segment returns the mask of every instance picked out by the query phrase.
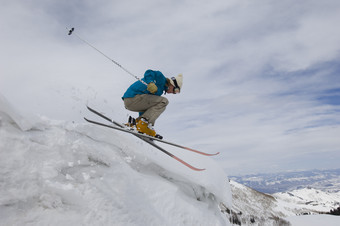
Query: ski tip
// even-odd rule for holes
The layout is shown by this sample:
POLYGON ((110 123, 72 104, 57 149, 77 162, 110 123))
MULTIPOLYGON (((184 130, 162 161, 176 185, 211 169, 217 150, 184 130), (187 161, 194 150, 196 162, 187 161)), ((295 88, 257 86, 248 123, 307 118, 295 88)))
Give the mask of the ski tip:
POLYGON ((202 155, 209 156, 214 156, 219 154, 221 152, 213 153, 207 153, 196 150, 191 148, 185 147, 184 148, 184 149, 197 153, 202 155))
POLYGON ((170 156, 180 162, 184 165, 188 167, 193 170, 198 171, 203 171, 206 169, 203 169, 197 168, 191 165, 179 158, 173 155, 170 155, 170 156))
POLYGON ((205 168, 201 169, 203 168, 197 168, 191 165, 187 164, 185 164, 186 166, 195 171, 202 171, 207 170, 205 168))
POLYGON ((213 153, 212 154, 210 153, 206 155, 210 156, 214 156, 220 154, 220 152, 216 152, 218 153, 213 153))

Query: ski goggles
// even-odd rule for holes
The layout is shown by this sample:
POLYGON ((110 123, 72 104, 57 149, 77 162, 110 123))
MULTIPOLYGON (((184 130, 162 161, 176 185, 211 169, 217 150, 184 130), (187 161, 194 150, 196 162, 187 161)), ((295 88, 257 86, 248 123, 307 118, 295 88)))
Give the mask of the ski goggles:
POLYGON ((172 77, 171 79, 173 82, 175 86, 174 87, 174 91, 173 89, 174 94, 176 94, 180 93, 180 88, 175 77, 172 77))

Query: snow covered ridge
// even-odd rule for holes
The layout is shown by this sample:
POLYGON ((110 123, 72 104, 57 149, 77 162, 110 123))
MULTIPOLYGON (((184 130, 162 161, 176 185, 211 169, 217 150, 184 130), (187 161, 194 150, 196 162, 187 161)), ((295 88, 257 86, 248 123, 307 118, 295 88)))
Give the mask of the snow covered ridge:
MULTIPOLYGON (((279 210, 277 210, 278 204, 276 199, 270 195, 265 194, 257 191, 253 189, 238 183, 234 181, 230 181, 231 186, 233 198, 233 205, 232 209, 233 213, 233 223, 236 225, 259 225, 264 226, 268 225, 273 226, 289 226, 290 222, 284 219, 287 215, 279 210)), ((296 214, 291 213, 292 216, 296 214)))
POLYGON ((221 168, 211 158, 203 157, 177 150, 176 154, 196 165, 206 168, 204 172, 193 171, 177 163, 172 159, 143 142, 128 134, 124 134, 105 128, 101 128, 93 125, 51 121, 47 119, 22 117, 0 94, 0 209, 1 225, 132 225, 150 226, 171 225, 230 225, 228 215, 221 212, 221 205, 231 209, 231 193, 228 179, 221 168))
POLYGON ((275 193, 273 195, 276 199, 289 204, 290 206, 294 206, 298 215, 303 214, 307 214, 312 213, 310 214, 321 213, 328 213, 332 210, 340 207, 340 192, 332 193, 322 191, 311 188, 302 188, 304 189, 295 190, 288 192, 275 193))
POLYGON ((339 193, 329 193, 312 189, 303 189, 285 193, 279 193, 272 195, 262 193, 234 181, 230 181, 233 198, 233 205, 232 209, 233 213, 233 222, 238 225, 262 225, 260 226, 271 225, 283 226, 286 225, 307 225, 305 226, 318 225, 336 226, 340 225, 340 217, 326 214, 319 214, 328 212, 332 209, 336 209, 339 205, 340 198, 339 193), (311 217, 304 217, 308 215, 311 217))

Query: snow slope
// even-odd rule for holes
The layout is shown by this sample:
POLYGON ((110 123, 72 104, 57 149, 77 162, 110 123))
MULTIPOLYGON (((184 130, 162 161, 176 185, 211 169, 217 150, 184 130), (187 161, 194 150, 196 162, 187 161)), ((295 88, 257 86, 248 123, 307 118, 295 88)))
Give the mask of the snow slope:
POLYGON ((297 210, 296 214, 304 214, 312 212, 313 213, 325 213, 330 211, 330 210, 338 208, 340 205, 340 192, 331 193, 318 190, 311 188, 304 188, 302 189, 295 190, 288 192, 282 192, 273 194, 274 197, 282 202, 282 206, 287 206, 284 208, 289 210, 289 206, 293 206, 297 210), (287 203, 286 205, 283 203, 287 203))
POLYGON ((339 226, 340 224, 340 218, 339 216, 327 215, 307 215, 305 216, 296 216, 287 218, 291 224, 293 226, 323 226, 321 225, 330 226, 339 226))
POLYGON ((263 193, 257 191, 253 189, 238 183, 234 181, 230 181, 232 191, 233 201, 233 205, 232 209, 234 213, 233 215, 234 223, 239 223, 242 225, 280 226, 289 225, 289 222, 283 219, 286 215, 277 209, 278 205, 277 200, 273 196, 263 193))
POLYGON ((273 195, 262 193, 234 181, 230 181, 233 198, 233 205, 232 209, 233 213, 233 222, 237 225, 259 225, 264 226, 268 225, 283 226, 287 225, 298 226, 323 225, 332 226, 336 226, 340 225, 340 217, 324 214, 318 214, 327 212, 339 206, 339 198, 338 193, 329 193, 320 191, 313 189, 303 189, 292 191, 290 194, 286 193, 277 193, 273 195))
POLYGON ((227 177, 219 166, 211 158, 167 147, 167 149, 197 167, 205 167, 207 171, 197 172, 189 169, 145 143, 132 136, 93 125, 51 121, 45 118, 23 117, 8 103, 0 93, 0 225, 117 225, 132 226, 139 225, 143 226, 178 225, 230 225, 227 216, 220 211, 220 202, 231 208, 231 193, 227 177))

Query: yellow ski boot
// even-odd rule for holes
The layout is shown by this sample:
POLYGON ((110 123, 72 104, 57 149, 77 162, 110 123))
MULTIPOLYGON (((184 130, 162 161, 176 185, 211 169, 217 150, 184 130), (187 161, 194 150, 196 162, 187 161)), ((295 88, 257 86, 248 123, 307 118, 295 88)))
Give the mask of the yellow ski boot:
POLYGON ((150 136, 155 137, 156 135, 156 133, 154 129, 153 129, 151 124, 149 124, 147 120, 143 118, 141 118, 141 119, 137 121, 136 126, 138 132, 149 135, 150 136))

